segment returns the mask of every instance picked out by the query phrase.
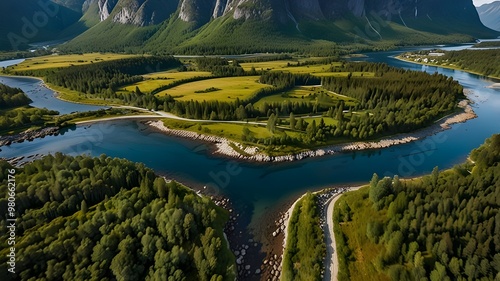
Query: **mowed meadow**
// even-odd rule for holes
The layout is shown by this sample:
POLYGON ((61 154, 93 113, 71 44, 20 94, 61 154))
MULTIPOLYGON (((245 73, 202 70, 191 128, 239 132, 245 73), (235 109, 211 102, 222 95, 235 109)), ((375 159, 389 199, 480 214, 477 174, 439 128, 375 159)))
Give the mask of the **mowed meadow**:
POLYGON ((374 77, 376 73, 370 72, 332 72, 335 68, 339 68, 342 64, 341 62, 328 63, 320 64, 311 64, 303 65, 304 62, 299 61, 285 60, 279 61, 254 62, 244 63, 240 63, 241 67, 246 71, 250 71, 252 68, 258 71, 276 71, 287 72, 295 74, 310 74, 315 76, 326 77, 330 76, 333 77, 345 77, 350 74, 354 77, 374 77))
POLYGON ((196 71, 178 72, 167 71, 163 72, 159 72, 143 75, 142 75, 145 80, 120 88, 119 91, 126 91, 131 92, 136 90, 137 86, 142 93, 148 93, 152 91, 161 87, 166 86, 181 80, 186 79, 197 77, 208 77, 212 75, 210 72, 196 71))
POLYGON ((242 76, 240 77, 230 77, 210 79, 183 84, 161 92, 157 95, 161 96, 168 94, 177 100, 184 101, 194 100, 195 101, 234 101, 238 98, 241 100, 249 98, 258 90, 267 87, 271 86, 259 83, 259 76, 242 76))
POLYGON ((340 101, 344 101, 347 106, 354 105, 358 102, 355 99, 344 96, 324 89, 320 86, 298 86, 291 90, 283 93, 280 93, 261 98, 260 100, 255 103, 255 106, 260 106, 267 102, 268 104, 275 103, 280 103, 284 101, 295 102, 315 102, 329 106, 336 105, 340 101))
POLYGON ((82 65, 99 62, 123 59, 127 58, 136 57, 140 55, 123 54, 107 53, 87 53, 85 54, 57 55, 52 55, 30 58, 28 58, 23 62, 12 67, 12 71, 19 71, 36 70, 56 68, 62 68, 71 66, 82 65))

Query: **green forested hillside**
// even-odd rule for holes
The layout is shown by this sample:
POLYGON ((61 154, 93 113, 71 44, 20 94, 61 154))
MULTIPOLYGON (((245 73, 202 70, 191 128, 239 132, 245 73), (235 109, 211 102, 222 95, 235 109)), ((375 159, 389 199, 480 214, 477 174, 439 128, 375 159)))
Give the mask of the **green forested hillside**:
MULTIPOLYGON (((137 164, 124 160, 102 156, 95 158, 84 156, 70 157, 58 153, 26 165, 15 172, 15 196, 16 238, 15 242, 16 262, 16 280, 36 279, 61 280, 235 280, 235 266, 234 259, 223 236, 222 229, 228 217, 227 212, 217 206, 206 197, 201 197, 176 182, 167 182, 142 164, 137 164)), ((0 209, 7 210, 7 188, 8 172, 11 168, 7 162, 1 161, 0 209)), ((7 272, 7 256, 12 246, 3 240, 1 246, 0 271, 7 272)), ((1 228, 6 229, 7 213, 1 213, 1 228)))
POLYGON ((370 184, 370 188, 347 194, 340 199, 336 206, 345 206, 340 209, 336 207, 335 222, 343 221, 335 233, 347 242, 346 249, 339 252, 347 262, 340 269, 342 280, 362 280, 364 274, 370 273, 377 280, 430 280, 500 280, 500 164, 500 135, 494 135, 479 148, 471 152, 470 161, 443 172, 434 169, 431 175, 416 180, 402 181, 397 178, 386 178, 379 180, 375 174, 370 184), (367 213, 371 213, 369 217, 363 216, 367 213))
POLYGON ((41 0, 28 0, 18 1, 6 0, 0 2, 0 51, 9 50, 22 50, 27 48, 29 43, 52 40, 63 39, 58 37, 63 30, 78 21, 81 16, 81 11, 77 12, 66 7, 56 4, 51 1, 41 0))

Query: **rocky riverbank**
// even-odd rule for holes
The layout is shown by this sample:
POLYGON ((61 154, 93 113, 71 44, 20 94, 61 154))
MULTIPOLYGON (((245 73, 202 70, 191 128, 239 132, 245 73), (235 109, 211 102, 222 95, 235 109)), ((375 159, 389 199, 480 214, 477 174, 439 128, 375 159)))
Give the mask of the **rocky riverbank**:
POLYGON ((44 128, 36 130, 30 130, 14 135, 0 136, 0 146, 9 145, 13 143, 20 143, 26 141, 31 141, 37 138, 42 138, 49 135, 56 135, 60 132, 58 127, 46 127, 48 128, 44 128))
POLYGON ((230 157, 249 161, 266 162, 280 162, 301 160, 305 158, 329 155, 347 151, 354 151, 385 148, 396 145, 412 142, 435 134, 441 131, 449 129, 452 124, 461 123, 477 117, 470 105, 468 100, 462 100, 458 106, 464 110, 462 112, 456 113, 441 119, 431 126, 411 133, 399 134, 377 141, 367 142, 357 142, 328 146, 324 148, 316 149, 293 154, 278 156, 271 156, 259 151, 259 147, 247 146, 240 144, 221 137, 201 134, 196 132, 182 130, 172 129, 165 126, 162 121, 148 121, 145 124, 161 132, 171 135, 198 140, 206 141, 215 144, 216 149, 214 153, 230 157))
POLYGON ((4 160, 8 162, 13 166, 18 167, 24 166, 24 165, 32 162, 36 160, 40 159, 45 155, 39 154, 34 154, 34 155, 14 157, 10 158, 0 158, 2 160, 4 160))

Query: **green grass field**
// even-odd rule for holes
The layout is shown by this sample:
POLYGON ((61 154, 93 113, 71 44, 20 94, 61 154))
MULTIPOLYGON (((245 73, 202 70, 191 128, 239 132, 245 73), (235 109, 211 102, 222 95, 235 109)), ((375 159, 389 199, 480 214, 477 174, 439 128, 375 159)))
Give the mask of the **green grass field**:
POLYGON ((16 71, 35 70, 53 68, 64 67, 68 67, 72 65, 83 65, 98 62, 122 59, 127 58, 138 56, 138 55, 119 54, 105 53, 88 53, 80 55, 78 54, 66 55, 53 55, 30 58, 19 64, 12 67, 11 70, 16 71))
POLYGON ((282 102, 286 100, 290 102, 304 102, 306 101, 313 102, 317 101, 323 105, 330 106, 335 106, 339 101, 343 100, 347 106, 354 105, 358 102, 354 99, 328 91, 318 86, 299 86, 288 92, 269 96, 261 99, 257 102, 255 104, 257 107, 261 105, 265 102, 269 104, 275 102, 282 102))
POLYGON ((164 124, 170 128, 186 130, 195 132, 205 134, 213 135, 222 137, 239 142, 241 142, 241 138, 243 133, 243 128, 246 127, 250 130, 250 134, 256 138, 267 138, 272 136, 273 134, 267 130, 264 122, 263 125, 264 126, 254 125, 219 123, 197 122, 182 121, 180 120, 165 119, 164 124), (201 124, 201 131, 199 129, 201 124))
POLYGON ((162 86, 168 85, 175 82, 179 80, 191 78, 196 77, 207 77, 213 75, 209 72, 199 72, 195 71, 181 72, 177 72, 168 71, 164 72, 159 72, 143 75, 142 75, 146 80, 123 87, 117 91, 125 91, 130 92, 135 91, 135 87, 139 87, 140 91, 144 93, 150 92, 162 86))
POLYGON ((323 73, 328 71, 331 66, 336 66, 341 65, 341 63, 325 64, 314 65, 298 66, 292 66, 297 65, 297 61, 285 60, 280 61, 259 62, 253 63, 243 63, 239 64, 246 70, 250 70, 253 66, 257 70, 262 70, 281 71, 294 73, 298 74, 303 73, 312 73, 310 74, 319 73, 323 73), (290 66, 287 65, 290 64, 290 66))
POLYGON ((325 125, 337 125, 339 121, 333 118, 327 117, 302 117, 303 120, 309 123, 311 123, 313 120, 316 121, 316 125, 317 123, 318 125, 322 118, 325 123, 325 125))
POLYGON ((273 136, 280 137, 286 134, 291 137, 297 137, 302 133, 294 131, 279 129, 278 128, 274 134, 267 130, 265 122, 261 123, 264 125, 244 124, 216 123, 202 122, 195 122, 167 119, 162 120, 166 126, 173 129, 178 129, 190 131, 208 135, 212 135, 222 137, 246 145, 256 146, 260 148, 270 155, 285 155, 291 153, 297 153, 306 149, 301 147, 283 146, 269 150, 264 144, 246 142, 242 141, 243 132, 243 128, 248 128, 250 132, 249 136, 258 139, 266 139, 273 136))
POLYGON ((250 71, 253 66, 256 70, 279 70, 287 67, 288 62, 292 65, 297 63, 296 61, 288 60, 280 60, 278 61, 257 62, 241 63, 240 62, 240 66, 246 71, 250 71))
POLYGON ((172 71, 165 71, 163 72, 158 72, 142 75, 146 79, 162 79, 173 80, 173 81, 190 78, 195 77, 205 77, 213 75, 209 72, 199 71, 186 71, 182 72, 172 71))
MULTIPOLYGON (((390 281, 388 276, 379 272, 376 267, 376 259, 380 252, 385 250, 384 244, 376 244, 370 241, 367 237, 367 223, 375 221, 384 222, 385 215, 384 211, 376 211, 373 207, 372 201, 367 200, 369 189, 367 185, 359 190, 346 193, 335 203, 334 214, 341 210, 345 210, 345 203, 350 207, 350 219, 346 221, 341 219, 339 223, 340 227, 335 229, 336 242, 339 243, 339 234, 338 230, 342 231, 342 235, 347 238, 347 246, 351 252, 351 258, 348 262, 349 279, 355 281, 366 281, 367 279, 377 281, 390 281)), ((342 261, 340 261, 339 276, 344 275, 341 273, 347 269, 342 266, 342 261)), ((346 257, 339 257, 339 260, 344 259, 346 257)), ((334 215, 334 220, 339 216, 334 215)), ((344 251, 338 250, 339 254, 344 251)))
POLYGON ((187 101, 191 100, 202 101, 204 100, 208 101, 212 101, 216 100, 224 102, 229 102, 233 101, 238 97, 240 100, 250 98, 257 90, 271 86, 258 83, 259 76, 246 76, 240 77, 219 78, 193 82, 177 86, 159 93, 160 96, 168 94, 181 101, 187 101), (219 89, 219 90, 206 93, 195 93, 195 91, 203 91, 212 87, 219 89))
POLYGON ((58 98, 68 101, 78 103, 82 103, 96 105, 118 105, 123 104, 123 101, 119 100, 118 99, 114 100, 98 98, 93 95, 86 95, 75 90, 71 90, 63 87, 48 83, 46 83, 49 88, 53 90, 58 93, 58 98))
MULTIPOLYGON (((297 65, 297 61, 287 60, 283 60, 279 61, 260 62, 252 63, 241 63, 242 68, 247 71, 253 67, 257 70, 261 70, 278 71, 288 72, 296 74, 309 74, 317 76, 323 76, 346 77, 350 72, 331 72, 328 70, 332 67, 336 67, 341 65, 341 63, 337 62, 329 64, 307 65, 303 66, 293 66, 297 65)), ((351 76, 358 77, 374 77, 375 73, 369 72, 353 72, 351 76)))

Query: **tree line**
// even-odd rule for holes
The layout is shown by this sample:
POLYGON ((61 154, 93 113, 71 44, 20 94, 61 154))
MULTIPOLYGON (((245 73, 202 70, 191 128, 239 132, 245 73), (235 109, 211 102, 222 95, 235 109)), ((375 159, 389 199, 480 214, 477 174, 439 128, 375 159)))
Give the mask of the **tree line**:
MULTIPOLYGON (((209 198, 197 196, 194 192, 175 182, 168 182, 143 165, 103 155, 99 157, 82 156, 72 157, 57 153, 27 164, 16 172, 16 207, 18 222, 16 226, 16 273, 15 278, 25 280, 32 278, 72 280, 235 280, 235 266, 234 257, 227 246, 222 230, 229 213, 214 204, 209 198)), ((0 163, 1 171, 0 208, 7 210, 7 169, 13 168, 3 159, 0 163)), ((0 251, 0 270, 7 271, 7 249, 4 245, 0 251)), ((1 213, 1 227, 6 227, 6 213, 1 213)))
MULTIPOLYGON (((500 64, 496 63, 500 58, 500 49, 487 49, 485 50, 470 50, 450 51, 434 50, 437 52, 444 53, 444 56, 429 56, 426 58, 434 60, 434 63, 438 65, 457 67, 463 70, 476 72, 487 76, 500 77, 500 64)), ((430 52, 426 51, 413 52, 417 54, 426 56, 430 52)), ((494 45, 495 43, 482 42, 481 44, 486 44, 480 47, 488 47, 489 44, 494 45)))
POLYGON ((359 101, 356 107, 352 107, 353 111, 364 111, 369 114, 356 115, 359 118, 352 118, 347 122, 341 122, 340 127, 341 131, 346 129, 349 124, 360 132, 364 127, 366 131, 374 130, 392 133, 408 132, 428 125, 440 117, 455 109, 458 99, 464 97, 463 88, 457 81, 440 74, 429 74, 421 72, 392 68, 382 71, 376 71, 376 78, 346 77, 324 77, 321 83, 325 89, 351 97, 359 101))
POLYGON ((34 70, 29 70, 20 72, 14 71, 13 74, 44 77, 46 82, 54 84, 68 89, 77 91, 81 93, 94 95, 95 94, 113 95, 120 86, 132 84, 140 81, 144 79, 138 75, 175 68, 181 66, 181 62, 173 57, 161 57, 145 56, 95 63, 54 69, 34 70))
MULTIPOLYGON (((366 238, 375 244, 383 245, 383 250, 378 255, 375 261, 376 270, 389 276, 391 280, 497 280, 500 276, 500 214, 499 210, 500 204, 500 135, 494 135, 479 148, 473 151, 470 156, 473 162, 464 163, 446 171, 439 171, 436 167, 431 174, 418 180, 402 181, 397 177, 380 179, 375 173, 370 184, 369 199, 372 203, 373 212, 377 212, 384 219, 371 221, 366 226, 366 238)), ((349 208, 342 208, 339 216, 349 216, 349 208)), ((350 262, 354 262, 353 256, 349 253, 344 257, 350 262)))

